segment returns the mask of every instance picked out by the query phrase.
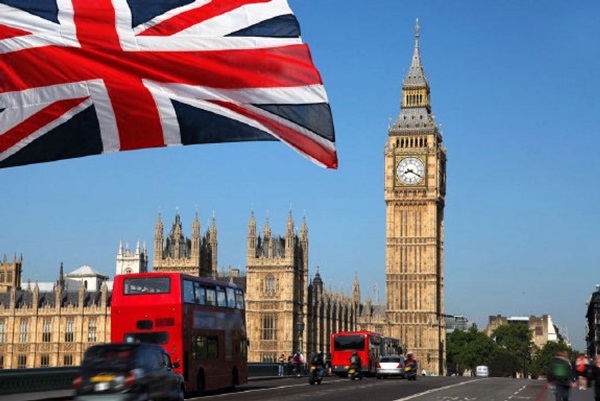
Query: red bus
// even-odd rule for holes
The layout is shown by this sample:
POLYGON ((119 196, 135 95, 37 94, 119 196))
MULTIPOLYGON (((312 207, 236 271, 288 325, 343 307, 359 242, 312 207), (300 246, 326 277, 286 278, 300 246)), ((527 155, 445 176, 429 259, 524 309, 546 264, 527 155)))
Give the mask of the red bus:
POLYGON ((190 393, 213 389, 230 388, 236 385, 247 383, 247 359, 248 341, 246 333, 244 292, 240 287, 233 283, 175 273, 152 273, 116 275, 113 287, 111 306, 111 342, 143 342, 160 344, 168 351, 173 362, 179 362, 180 366, 176 370, 184 376, 186 392, 190 393))
POLYGON ((340 376, 346 376, 350 358, 355 351, 361 359, 363 374, 372 375, 376 374, 376 367, 380 357, 390 351, 394 347, 391 343, 397 344, 397 341, 391 341, 385 338, 379 333, 368 331, 356 331, 352 332, 340 332, 331 334, 331 360, 332 372, 340 376))

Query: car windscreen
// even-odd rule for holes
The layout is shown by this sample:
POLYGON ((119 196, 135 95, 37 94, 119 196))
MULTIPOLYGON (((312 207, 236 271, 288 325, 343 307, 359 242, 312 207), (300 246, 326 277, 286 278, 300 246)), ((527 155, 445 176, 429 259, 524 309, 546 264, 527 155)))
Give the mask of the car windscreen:
POLYGON ((400 357, 381 357, 380 360, 380 362, 386 362, 399 363, 402 361, 400 357))
POLYGON ((347 336, 343 335, 334 337, 334 350, 338 351, 353 350, 365 350, 365 335, 349 335, 347 336))
POLYGON ((122 346, 120 347, 92 347, 86 351, 82 365, 87 368, 95 369, 118 370, 127 370, 133 360, 134 350, 130 347, 122 346))

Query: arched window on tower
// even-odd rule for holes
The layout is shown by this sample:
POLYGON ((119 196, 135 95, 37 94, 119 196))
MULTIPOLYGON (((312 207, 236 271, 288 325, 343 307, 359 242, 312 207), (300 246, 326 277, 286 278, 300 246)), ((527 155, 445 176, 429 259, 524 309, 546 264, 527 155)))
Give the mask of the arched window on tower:
POLYGON ((276 284, 275 277, 270 274, 265 278, 264 291, 265 296, 274 296, 276 293, 276 284))

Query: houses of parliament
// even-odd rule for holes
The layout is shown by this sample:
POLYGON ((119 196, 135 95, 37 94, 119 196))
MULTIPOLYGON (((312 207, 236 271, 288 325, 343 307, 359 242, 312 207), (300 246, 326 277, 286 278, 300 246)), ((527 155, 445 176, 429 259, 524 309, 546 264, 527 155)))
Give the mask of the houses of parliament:
MULTIPOLYGON (((285 228, 273 232, 268 219, 259 227, 252 211, 248 222, 246 264, 245 272, 235 269, 219 270, 217 228, 215 218, 202 233, 197 212, 191 224, 191 237, 185 231, 178 211, 169 231, 165 232, 161 213, 157 218, 154 237, 153 272, 173 271, 233 281, 245 288, 247 333, 250 342, 248 362, 275 362, 280 354, 287 355, 300 348, 305 354, 330 348, 330 334, 339 331, 372 330, 397 339, 416 356, 423 368, 437 374, 443 374, 445 351, 445 326, 443 314, 443 245, 446 154, 441 135, 431 114, 430 89, 421 63, 418 20, 413 55, 408 72, 403 81, 400 113, 396 122, 390 125, 384 144, 383 174, 384 178, 383 198, 386 210, 386 294, 384 306, 368 298, 363 302, 358 278, 355 274, 350 294, 325 287, 319 266, 309 273, 309 230, 305 217, 298 226, 290 210, 285 228)), ((89 345, 110 342, 110 311, 112 281, 87 265, 66 274, 62 265, 57 267, 57 280, 51 283, 23 281, 25 258, 15 255, 11 258, 4 257, 0 264, 0 368, 7 369, 78 365, 89 345)), ((134 249, 120 243, 117 252, 115 274, 148 272, 148 250, 138 242, 134 249)))

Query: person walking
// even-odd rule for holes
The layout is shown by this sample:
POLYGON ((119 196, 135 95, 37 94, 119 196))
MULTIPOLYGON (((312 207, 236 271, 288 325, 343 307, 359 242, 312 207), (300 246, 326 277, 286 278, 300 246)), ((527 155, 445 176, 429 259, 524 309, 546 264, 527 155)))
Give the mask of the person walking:
POLYGON ((573 369, 569 360, 567 352, 559 349, 551 360, 548 369, 548 385, 554 387, 555 397, 556 401, 569 401, 570 389, 571 387, 575 388, 575 377, 573 373, 573 369))
POLYGON ((278 376, 283 376, 284 372, 285 362, 285 357, 283 353, 282 353, 279 358, 278 361, 278 376))
POLYGON ((596 355, 593 362, 590 367, 589 372, 589 379, 594 382, 594 401, 600 401, 600 355, 596 355))
POLYGON ((576 371, 578 384, 578 390, 584 390, 588 388, 587 377, 587 370, 589 363, 588 358, 582 353, 580 353, 575 362, 576 371))

